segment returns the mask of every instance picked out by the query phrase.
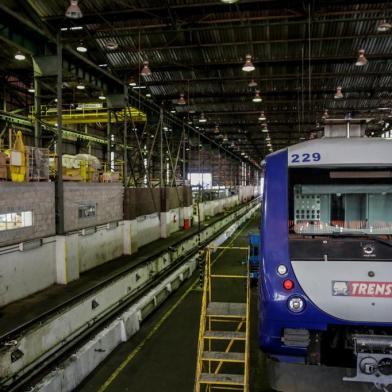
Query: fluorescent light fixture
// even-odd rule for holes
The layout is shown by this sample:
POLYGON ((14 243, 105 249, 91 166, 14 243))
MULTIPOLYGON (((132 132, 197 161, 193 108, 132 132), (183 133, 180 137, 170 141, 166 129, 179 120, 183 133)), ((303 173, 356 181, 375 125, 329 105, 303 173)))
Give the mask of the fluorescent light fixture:
POLYGON ((207 121, 206 117, 205 117, 204 113, 201 113, 200 117, 199 118, 199 123, 206 123, 207 121))
POLYGON ((102 63, 104 64, 99 64, 99 67, 104 68, 108 67, 108 64, 106 63, 102 63))
POLYGON ((26 57, 22 52, 18 51, 17 51, 14 57, 16 60, 21 61, 25 60, 26 58, 26 57))
POLYGON ((76 48, 77 51, 81 53, 86 53, 88 49, 87 48, 83 43, 84 42, 80 42, 78 46, 76 48))
POLYGON ((70 4, 65 13, 65 16, 71 19, 78 19, 82 17, 83 15, 78 4, 78 0, 70 0, 70 4))
POLYGON ((256 103, 262 102, 262 99, 260 95, 260 91, 258 90, 255 91, 255 97, 251 100, 256 103))
POLYGON ((340 86, 338 86, 336 90, 336 92, 334 96, 335 99, 342 99, 344 97, 342 91, 342 87, 340 86))
POLYGON ((255 70, 255 68, 252 62, 252 56, 250 55, 246 55, 246 61, 243 67, 242 66, 242 70, 246 72, 250 72, 255 70))
POLYGON ((83 30, 83 26, 72 26, 74 27, 71 27, 68 29, 72 31, 83 30))
POLYGON ((136 89, 146 89, 146 86, 142 85, 140 86, 134 86, 131 88, 136 89))
POLYGON ((357 60, 355 64, 357 66, 363 66, 367 64, 368 62, 368 61, 365 56, 365 51, 364 49, 360 49, 358 52, 358 56, 357 60))
POLYGON ((181 92, 180 97, 177 101, 177 104, 180 105, 184 105, 186 104, 186 100, 185 100, 183 92, 182 94, 181 92))
POLYGON ((144 76, 150 76, 152 73, 150 68, 149 67, 149 61, 144 61, 143 63, 143 67, 141 71, 141 75, 144 76))
POLYGON ((150 98, 151 97, 151 93, 146 93, 146 97, 150 98))
POLYGON ((384 19, 378 24, 377 29, 378 32, 386 32, 392 29, 392 25, 389 23, 384 19))

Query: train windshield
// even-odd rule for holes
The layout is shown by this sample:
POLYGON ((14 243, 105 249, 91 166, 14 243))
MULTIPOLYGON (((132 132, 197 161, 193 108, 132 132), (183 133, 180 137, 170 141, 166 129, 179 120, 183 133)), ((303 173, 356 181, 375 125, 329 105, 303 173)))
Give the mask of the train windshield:
POLYGON ((392 235, 392 172, 379 170, 361 170, 301 169, 293 169, 290 173, 290 220, 289 225, 292 232, 305 235, 353 235, 357 234, 378 235, 392 235))

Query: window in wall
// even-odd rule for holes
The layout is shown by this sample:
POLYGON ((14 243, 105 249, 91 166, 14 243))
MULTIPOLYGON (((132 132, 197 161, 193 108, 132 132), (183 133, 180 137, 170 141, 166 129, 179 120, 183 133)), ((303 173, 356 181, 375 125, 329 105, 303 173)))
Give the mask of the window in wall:
POLYGON ((203 186, 204 189, 210 189, 212 186, 212 174, 210 173, 188 173, 188 180, 190 180, 192 186, 203 186))
POLYGON ((0 214, 0 231, 18 229, 26 227, 31 227, 33 224, 33 216, 32 211, 23 211, 19 212, 6 213, 0 214))
POLYGON ((95 217, 96 215, 96 204, 94 203, 90 203, 92 204, 83 204, 79 205, 79 219, 95 217))

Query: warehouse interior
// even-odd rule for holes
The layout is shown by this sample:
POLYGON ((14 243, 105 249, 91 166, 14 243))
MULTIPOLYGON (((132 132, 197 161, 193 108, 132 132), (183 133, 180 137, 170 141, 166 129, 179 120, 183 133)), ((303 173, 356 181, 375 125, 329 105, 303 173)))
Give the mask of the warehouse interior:
MULTIPOLYGON (((129 391, 188 391, 215 390, 208 382, 205 390, 194 387, 200 310, 205 274, 202 250, 215 245, 212 264, 223 274, 225 262, 232 274, 247 274, 244 254, 222 248, 229 243, 248 252, 248 233, 260 231, 260 208, 264 183, 265 158, 299 143, 319 140, 333 124, 360 126, 363 138, 392 139, 392 6, 389 1, 341 0, 143 0, 2 0, 0 4, 0 299, 0 390, 63 391, 129 391), (167 331, 189 341, 166 341, 162 328, 167 317, 180 330, 189 329, 189 336, 167 331), (189 319, 164 313, 189 294, 174 310, 182 309, 189 319), (159 336, 156 346, 160 363, 146 347, 159 336), (169 367, 160 365, 177 355, 186 358, 169 367), (146 363, 145 374, 136 364, 146 363), (188 283, 196 276, 200 283, 188 283), (179 346, 188 350, 171 350, 179 346)), ((271 392, 263 355, 257 349, 257 322, 252 317, 249 377, 245 390, 271 392)), ((250 315, 258 313, 254 286, 249 290, 250 315)), ((238 289, 217 284, 221 293, 238 289)), ((297 391, 309 391, 298 384, 297 391)))

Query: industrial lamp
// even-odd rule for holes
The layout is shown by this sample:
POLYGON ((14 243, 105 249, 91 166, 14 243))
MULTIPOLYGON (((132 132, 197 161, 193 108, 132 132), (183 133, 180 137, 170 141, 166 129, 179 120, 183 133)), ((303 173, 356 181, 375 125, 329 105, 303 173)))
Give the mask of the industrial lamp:
POLYGON ((184 105, 186 104, 186 100, 185 100, 183 92, 182 94, 181 92, 180 97, 177 101, 177 104, 180 105, 184 105))
POLYGON ((143 63, 143 67, 141 71, 141 75, 144 76, 150 76, 152 73, 150 68, 149 67, 149 63, 148 61, 144 61, 143 63))
POLYGON ((392 29, 392 25, 389 23, 384 19, 378 24, 377 29, 378 32, 386 32, 392 29))
POLYGON ((251 100, 256 103, 262 102, 262 99, 260 95, 260 91, 258 90, 256 90, 255 93, 255 95, 253 99, 251 100))
POLYGON ((246 54, 246 61, 243 67, 242 66, 242 70, 246 72, 250 72, 255 70, 255 68, 252 62, 252 56, 248 54, 247 56, 246 54))
POLYGON ((78 0, 70 0, 70 4, 65 13, 65 16, 71 19, 77 19, 82 18, 83 15, 78 4, 78 0))
POLYGON ((344 97, 342 91, 342 87, 340 86, 338 86, 336 90, 336 92, 334 96, 335 99, 342 99, 344 97))
POLYGON ((14 57, 16 60, 21 61, 25 60, 26 58, 26 57, 22 52, 18 51, 17 51, 14 57))
POLYGON ((358 52, 358 56, 357 60, 355 64, 357 66, 363 66, 367 64, 368 62, 368 61, 365 56, 365 51, 364 49, 360 49, 358 52))
POLYGON ((86 53, 88 49, 87 48, 83 43, 84 42, 80 42, 78 46, 76 48, 77 51, 81 53, 86 53))
POLYGON ((204 113, 201 113, 200 117, 199 118, 199 123, 206 123, 207 121, 206 117, 205 117, 204 113))

